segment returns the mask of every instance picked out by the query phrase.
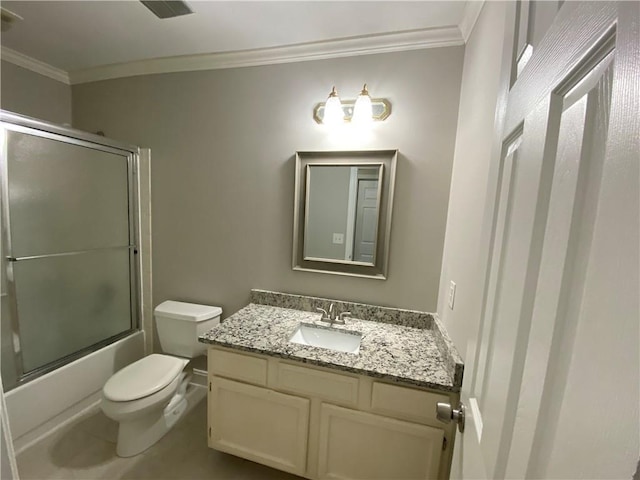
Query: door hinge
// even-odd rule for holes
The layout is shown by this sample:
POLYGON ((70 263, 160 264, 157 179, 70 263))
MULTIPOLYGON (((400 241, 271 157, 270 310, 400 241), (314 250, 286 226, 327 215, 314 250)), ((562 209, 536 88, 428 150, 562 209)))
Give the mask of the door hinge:
POLYGON ((209 392, 211 392, 212 385, 210 381, 209 384, 209 392))
POLYGON ((208 436, 211 437, 211 427, 209 427, 208 430, 208 436))
POLYGON ((447 440, 445 436, 443 439, 443 441, 442 450, 446 450, 447 444, 447 440))

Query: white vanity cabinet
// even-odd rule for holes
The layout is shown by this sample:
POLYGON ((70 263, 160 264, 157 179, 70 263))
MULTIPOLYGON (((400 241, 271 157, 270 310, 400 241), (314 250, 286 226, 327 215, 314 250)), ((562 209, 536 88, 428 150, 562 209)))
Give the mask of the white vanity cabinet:
POLYGON ((217 377, 212 383, 210 397, 209 421, 211 429, 209 443, 210 447, 285 471, 301 475, 305 474, 306 464, 309 412, 309 399, 284 394, 268 389, 245 384, 217 377))
POLYGON ((436 402, 458 403, 458 394, 404 387, 366 376, 250 353, 214 346, 209 349, 209 447, 311 479, 448 479, 455 432, 453 424, 443 424, 435 419, 436 402))
POLYGON ((318 476, 322 479, 432 479, 438 477, 444 434, 442 429, 417 424, 364 412, 356 411, 327 404, 321 405, 318 470, 318 476))

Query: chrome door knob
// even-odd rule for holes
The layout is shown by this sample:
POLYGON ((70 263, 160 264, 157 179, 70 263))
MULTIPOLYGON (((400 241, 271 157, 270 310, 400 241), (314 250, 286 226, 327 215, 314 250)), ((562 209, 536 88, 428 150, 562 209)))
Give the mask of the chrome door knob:
POLYGON ((466 407, 460 402, 457 409, 453 409, 449 403, 438 402, 436 408, 436 415, 437 419, 445 423, 448 423, 452 421, 456 422, 458 426, 458 430, 462 433, 464 432, 465 422, 465 415, 466 407))

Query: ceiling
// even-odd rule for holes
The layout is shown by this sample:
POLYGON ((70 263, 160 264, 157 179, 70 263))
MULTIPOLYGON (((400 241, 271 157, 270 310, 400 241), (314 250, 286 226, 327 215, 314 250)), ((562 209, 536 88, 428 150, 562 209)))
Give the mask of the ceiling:
POLYGON ((206 55, 230 56, 234 52, 244 55, 280 51, 280 58, 294 46, 297 51, 313 51, 317 58, 322 51, 340 50, 366 53, 366 45, 395 45, 395 49, 420 48, 415 38, 439 39, 438 32, 447 32, 447 38, 459 37, 458 45, 464 41, 461 33, 473 2, 459 1, 337 1, 186 1, 195 13, 170 19, 159 19, 137 0, 123 1, 2 1, 2 6, 24 18, 2 33, 3 58, 16 53, 65 72, 97 71, 107 65, 133 64, 161 58, 206 55))

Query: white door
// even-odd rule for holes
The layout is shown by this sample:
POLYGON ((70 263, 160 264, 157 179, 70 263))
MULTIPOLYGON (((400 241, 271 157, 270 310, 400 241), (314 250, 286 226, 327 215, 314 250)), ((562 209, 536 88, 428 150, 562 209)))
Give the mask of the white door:
POLYGON ((488 258, 479 339, 471 370, 465 373, 465 390, 471 392, 472 428, 464 434, 462 455, 479 460, 486 471, 464 471, 465 477, 514 478, 632 478, 639 453, 639 376, 638 372, 640 225, 640 63, 639 8, 636 2, 565 2, 555 21, 512 86, 508 98, 495 201, 491 206, 488 258))
POLYGON ((357 202, 356 207, 355 230, 354 251, 353 260, 360 262, 375 263, 375 252, 377 231, 378 213, 378 180, 365 180, 359 179, 357 189, 357 202))

